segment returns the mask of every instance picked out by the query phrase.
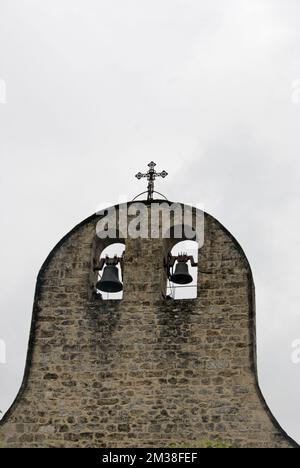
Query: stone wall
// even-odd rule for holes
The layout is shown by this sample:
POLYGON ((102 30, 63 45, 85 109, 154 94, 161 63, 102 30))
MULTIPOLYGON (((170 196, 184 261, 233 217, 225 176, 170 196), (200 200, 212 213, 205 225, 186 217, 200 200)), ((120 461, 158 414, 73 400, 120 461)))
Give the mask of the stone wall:
POLYGON ((17 399, 1 423, 0 434, 6 447, 168 447, 174 444, 196 444, 200 441, 218 439, 237 447, 292 447, 296 445, 282 430, 272 416, 259 390, 256 377, 254 295, 251 272, 243 252, 231 235, 212 217, 205 215, 205 242, 201 252, 199 267, 198 284, 198 299, 175 301, 163 299, 161 292, 164 281, 163 257, 168 247, 163 239, 126 239, 124 296, 122 301, 99 301, 91 292, 92 265, 96 250, 95 233, 97 217, 90 218, 72 231, 54 250, 41 270, 38 280, 25 378, 17 399))

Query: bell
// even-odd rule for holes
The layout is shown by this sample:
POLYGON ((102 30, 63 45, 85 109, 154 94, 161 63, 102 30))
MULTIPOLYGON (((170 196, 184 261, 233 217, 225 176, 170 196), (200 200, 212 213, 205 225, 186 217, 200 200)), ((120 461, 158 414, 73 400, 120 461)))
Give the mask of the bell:
POLYGON ((113 265, 108 265, 104 267, 103 273, 101 279, 97 282, 96 287, 99 290, 104 292, 113 293, 119 292, 123 290, 123 286, 119 279, 119 271, 117 267, 113 265))
POLYGON ((177 284, 188 284, 192 282, 193 280, 192 276, 189 274, 188 265, 186 262, 178 262, 176 266, 175 271, 170 277, 170 281, 177 284))

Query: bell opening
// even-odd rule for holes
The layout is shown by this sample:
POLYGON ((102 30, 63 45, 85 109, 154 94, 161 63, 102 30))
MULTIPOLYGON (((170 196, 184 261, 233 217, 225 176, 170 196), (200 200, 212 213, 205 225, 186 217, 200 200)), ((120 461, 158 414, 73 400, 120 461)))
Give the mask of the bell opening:
MULTIPOLYGON (((123 297, 123 278, 122 269, 120 263, 116 264, 118 265, 110 264, 105 265, 103 269, 99 273, 98 280, 96 284, 96 289, 100 297, 104 300, 121 300, 123 297)), ((116 256, 121 258, 125 249, 125 245, 121 243, 113 243, 104 249, 101 253, 100 259, 108 258, 112 259, 116 256)))
MULTIPOLYGON (((198 270, 197 266, 192 266, 190 261, 187 262, 183 261, 177 261, 169 275, 166 291, 166 298, 175 300, 188 299, 197 299, 197 288, 198 270)), ((187 240, 180 241, 175 244, 170 251, 170 255, 175 256, 180 256, 183 252, 192 257, 197 263, 198 259, 198 251, 199 247, 197 241, 187 240)))

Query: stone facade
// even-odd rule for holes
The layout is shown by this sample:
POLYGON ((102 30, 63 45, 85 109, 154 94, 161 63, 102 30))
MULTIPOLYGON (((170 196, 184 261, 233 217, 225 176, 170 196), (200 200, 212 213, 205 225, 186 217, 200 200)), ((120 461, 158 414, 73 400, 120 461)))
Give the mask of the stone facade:
POLYGON ((235 447, 274 447, 285 448, 298 446, 282 430, 271 414, 260 392, 256 377, 254 288, 250 267, 242 250, 235 240, 214 218, 205 213, 205 241, 199 258, 198 297, 193 300, 167 301, 162 295, 166 282, 163 258, 176 241, 161 239, 126 239, 124 286, 124 296, 122 301, 101 301, 92 294, 93 274, 93 260, 108 243, 97 239, 94 232, 99 217, 93 216, 78 226, 59 243, 43 266, 38 278, 26 370, 22 387, 13 405, 0 424, 0 435, 4 447, 169 447, 175 444, 197 444, 204 440, 221 440, 235 447))

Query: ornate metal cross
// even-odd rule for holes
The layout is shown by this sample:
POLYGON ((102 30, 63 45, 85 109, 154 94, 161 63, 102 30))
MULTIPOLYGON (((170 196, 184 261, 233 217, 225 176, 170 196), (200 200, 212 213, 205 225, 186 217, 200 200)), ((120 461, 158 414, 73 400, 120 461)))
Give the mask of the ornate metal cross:
POLYGON ((153 200, 154 186, 154 184, 156 177, 160 177, 164 178, 169 174, 164 170, 159 173, 155 171, 155 167, 156 165, 153 161, 148 164, 149 169, 147 173, 142 174, 144 173, 139 172, 135 177, 140 180, 142 178, 147 177, 148 183, 148 185, 147 189, 148 191, 148 195, 147 199, 149 200, 153 200))

